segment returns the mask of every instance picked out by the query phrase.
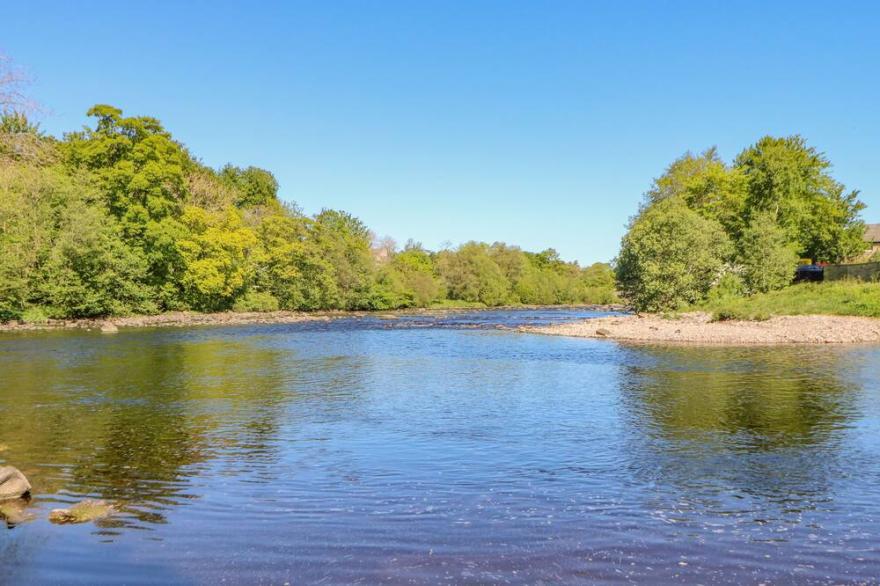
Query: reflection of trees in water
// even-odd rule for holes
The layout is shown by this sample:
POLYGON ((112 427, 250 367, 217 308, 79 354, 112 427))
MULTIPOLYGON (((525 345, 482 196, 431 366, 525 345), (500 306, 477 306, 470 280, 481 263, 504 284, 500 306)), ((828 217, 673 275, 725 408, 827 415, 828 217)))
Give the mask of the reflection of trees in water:
POLYGON ((642 478, 687 487, 725 489, 783 499, 824 495, 839 465, 841 431, 853 418, 856 394, 846 375, 855 369, 845 351, 814 348, 645 348, 631 349, 634 364, 623 371, 622 389, 634 457, 633 464, 642 478))
MULTIPOLYGON (((284 404, 296 395, 287 388, 284 351, 227 340, 178 340, 159 342, 148 335, 119 338, 73 361, 52 359, 53 354, 43 350, 2 357, 2 371, 13 373, 0 384, 0 413, 5 423, 0 442, 8 444, 8 453, 0 453, 30 473, 36 495, 61 492, 94 496, 132 505, 132 514, 144 521, 162 522, 162 508, 187 497, 187 479, 199 464, 227 452, 262 463, 277 458, 275 442, 284 404)), ((84 344, 82 339, 69 338, 68 345, 84 344)), ((61 345, 58 350, 76 352, 76 347, 61 345)))

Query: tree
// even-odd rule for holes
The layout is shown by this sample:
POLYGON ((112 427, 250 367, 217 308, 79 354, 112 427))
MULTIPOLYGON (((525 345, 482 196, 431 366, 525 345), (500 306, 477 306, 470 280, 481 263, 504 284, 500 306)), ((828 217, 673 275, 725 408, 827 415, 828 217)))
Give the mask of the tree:
POLYGON ((277 298, 281 307, 290 310, 311 310, 340 307, 340 300, 333 265, 325 257, 315 241, 310 239, 312 221, 303 217, 291 209, 283 209, 278 212, 263 217, 255 228, 262 250, 256 272, 254 285, 277 298))
POLYGON ((670 165, 662 176, 656 179, 646 196, 648 206, 670 198, 680 198, 691 209, 708 219, 719 222, 731 238, 735 238, 742 227, 742 219, 747 193, 745 175, 738 168, 729 168, 720 158, 714 146, 698 156, 687 153, 670 165))
POLYGON ((184 264, 182 282, 186 299, 192 307, 202 310, 213 311, 229 309, 237 297, 243 295, 253 282, 255 269, 259 262, 258 239, 251 229, 244 226, 240 212, 232 208, 225 213, 211 214, 202 209, 190 206, 183 211, 182 223, 188 230, 188 235, 176 243, 184 264))
POLYGON ((87 114, 97 119, 96 128, 66 135, 66 144, 69 164, 94 171, 106 195, 109 208, 123 223, 127 231, 133 236, 141 236, 148 221, 158 221, 165 217, 178 214, 186 194, 186 174, 192 165, 189 155, 179 144, 175 142, 157 119, 150 117, 123 117, 120 109, 106 105, 98 105, 91 108, 87 114))
POLYGON ((322 210, 311 225, 311 237, 320 249, 322 254, 332 266, 338 292, 340 308, 347 309, 370 309, 374 279, 375 263, 371 249, 372 236, 366 226, 359 219, 345 212, 334 210, 322 210))
POLYGON ((405 288, 411 295, 413 305, 419 307, 426 307, 441 297, 443 293, 442 283, 435 273, 435 265, 432 256, 419 244, 409 241, 403 250, 393 256, 391 263, 395 270, 400 273, 405 288))
POLYGON ((766 136, 740 154, 736 160, 736 165, 746 177, 748 189, 746 208, 748 218, 758 213, 767 212, 783 229, 800 256, 823 261, 837 262, 864 251, 864 244, 861 239, 865 228, 858 215, 865 205, 858 200, 858 191, 847 192, 844 186, 829 175, 830 162, 824 155, 808 145, 802 137, 796 135, 782 138, 766 136))
POLYGON ((719 222, 702 217, 687 207, 683 201, 673 198, 658 203, 645 210, 634 222, 623 239, 616 265, 616 275, 619 288, 625 297, 637 310, 658 311, 673 309, 703 299, 720 274, 731 253, 731 243, 719 222))
POLYGON ((483 243, 468 242, 454 251, 444 251, 438 255, 438 270, 446 285, 448 298, 472 302, 481 302, 490 306, 502 305, 510 301, 510 284, 500 268, 489 255, 489 246, 483 243))
POLYGON ((762 212, 754 215, 743 233, 739 243, 740 250, 738 259, 743 268, 743 278, 750 293, 761 293, 781 288, 791 283, 798 260, 798 256, 792 244, 788 242, 785 231, 775 222, 770 212, 762 212))
POLYGON ((244 169, 228 164, 220 172, 220 177, 226 184, 237 192, 238 196, 234 204, 241 208, 265 205, 277 201, 278 182, 272 173, 263 169, 251 166, 244 169))
POLYGON ((66 205, 58 230, 36 285, 36 304, 51 307, 56 317, 90 317, 136 313, 154 313, 156 309, 151 290, 146 284, 147 265, 142 258, 132 252, 125 244, 117 224, 100 209, 86 201, 78 200, 66 205))

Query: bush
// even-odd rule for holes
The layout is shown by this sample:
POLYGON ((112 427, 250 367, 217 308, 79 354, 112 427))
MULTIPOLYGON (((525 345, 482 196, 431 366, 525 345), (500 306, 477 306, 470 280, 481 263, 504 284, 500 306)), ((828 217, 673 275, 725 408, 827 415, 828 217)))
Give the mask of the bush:
POLYGON ((20 320, 25 323, 32 324, 44 324, 49 320, 49 316, 43 308, 37 307, 32 307, 25 310, 21 313, 20 320))
POLYGON ((658 311, 669 310, 704 299, 723 269, 731 250, 730 241, 718 222, 704 218, 689 208, 679 199, 670 198, 652 206, 633 222, 628 232, 623 238, 620 255, 617 261, 616 274, 619 287, 625 298, 639 311, 658 311))
POLYGON ((798 256, 794 248, 787 240, 786 233, 768 212, 756 214, 743 232, 739 244, 740 249, 739 260, 743 268, 744 281, 750 293, 762 293, 783 288, 791 283, 794 276, 798 260, 798 256))
POLYGON ((717 310, 713 313, 712 320, 717 322, 722 321, 765 321, 771 318, 769 313, 758 310, 751 310, 746 307, 733 306, 717 310))
POLYGON ((233 311, 238 312, 270 312, 279 310, 279 303, 277 299, 269 293, 263 292, 250 291, 235 301, 233 307, 233 311))
POLYGON ((707 296, 707 300, 711 302, 740 297, 746 294, 746 286, 741 276, 733 272, 726 272, 710 290, 707 296))

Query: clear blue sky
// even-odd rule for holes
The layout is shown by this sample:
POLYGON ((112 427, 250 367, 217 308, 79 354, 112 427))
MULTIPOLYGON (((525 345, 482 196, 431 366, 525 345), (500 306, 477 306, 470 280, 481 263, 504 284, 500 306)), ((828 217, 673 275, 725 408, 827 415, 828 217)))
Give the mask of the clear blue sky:
POLYGON ((863 192, 867 220, 880 221, 880 9, 876 2, 514 2, 374 2, 28 2, 5 4, 0 48, 36 78, 30 92, 47 110, 41 125, 53 134, 85 125, 84 111, 94 103, 115 104, 129 114, 154 114, 206 164, 258 165, 276 173, 283 196, 312 213, 329 206, 359 215, 378 235, 390 235, 402 243, 410 236, 433 248, 445 241, 502 240, 535 250, 553 246, 565 256, 585 263, 614 257, 626 222, 652 180, 679 154, 716 145, 727 160, 764 134, 800 133, 832 159, 837 179, 863 192))

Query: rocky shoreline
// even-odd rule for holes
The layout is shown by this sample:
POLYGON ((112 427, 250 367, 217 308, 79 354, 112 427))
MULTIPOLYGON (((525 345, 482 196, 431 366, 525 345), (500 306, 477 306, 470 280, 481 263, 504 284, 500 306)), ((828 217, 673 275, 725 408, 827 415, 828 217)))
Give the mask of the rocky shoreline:
POLYGON ((880 343, 880 319, 874 318, 824 315, 778 316, 765 321, 712 321, 710 315, 705 313, 688 313, 672 318, 655 315, 627 315, 583 320, 575 322, 542 327, 522 327, 520 331, 540 334, 616 340, 621 342, 643 343, 713 345, 835 344, 880 343))
POLYGON ((619 306, 583 305, 519 306, 483 307, 462 307, 411 309, 380 311, 347 311, 295 312, 287 311, 265 312, 231 312, 203 313, 186 311, 165 313, 154 315, 85 319, 48 320, 44 323, 0 322, 0 332, 17 332, 78 329, 87 330, 98 330, 105 333, 114 333, 122 328, 189 327, 196 326, 223 326, 261 324, 283 324, 316 321, 328 321, 332 319, 371 316, 379 318, 393 318, 399 315, 440 315, 451 312, 471 312, 478 311, 546 309, 562 310, 575 308, 599 311, 619 311, 623 309, 619 306))
POLYGON ((219 313, 171 312, 155 315, 145 315, 99 319, 83 319, 49 320, 43 323, 6 322, 0 324, 0 332, 78 329, 89 330, 99 330, 106 333, 112 333, 121 328, 180 327, 211 325, 280 324, 332 319, 329 315, 279 311, 263 313, 254 312, 244 313, 227 312, 219 313))

